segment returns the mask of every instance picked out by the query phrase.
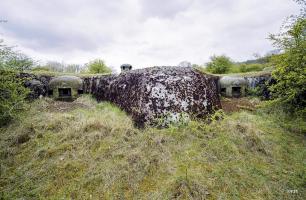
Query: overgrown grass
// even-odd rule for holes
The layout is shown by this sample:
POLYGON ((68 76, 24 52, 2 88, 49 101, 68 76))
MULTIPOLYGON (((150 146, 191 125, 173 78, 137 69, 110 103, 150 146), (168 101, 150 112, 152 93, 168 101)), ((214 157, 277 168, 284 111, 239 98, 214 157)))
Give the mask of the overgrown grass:
POLYGON ((0 151, 1 167, 0 194, 3 199, 295 199, 302 199, 305 194, 305 139, 301 132, 286 128, 273 116, 262 111, 254 112, 242 112, 224 116, 223 120, 214 120, 209 125, 199 121, 192 121, 186 126, 173 126, 166 129, 158 129, 154 128, 138 129, 134 128, 132 120, 123 112, 109 103, 97 103, 88 97, 77 100, 88 106, 64 112, 60 112, 49 109, 52 100, 38 100, 34 102, 23 120, 1 129, 0 134, 0 151))

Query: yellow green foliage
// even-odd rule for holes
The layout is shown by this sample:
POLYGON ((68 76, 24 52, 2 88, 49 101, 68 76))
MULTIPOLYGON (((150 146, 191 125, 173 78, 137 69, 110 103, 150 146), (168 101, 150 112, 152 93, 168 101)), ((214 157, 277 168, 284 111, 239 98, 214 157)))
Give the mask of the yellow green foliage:
POLYGON ((13 49, 14 48, 3 44, 3 40, 0 39, 0 127, 6 124, 13 119, 18 117, 19 113, 26 105, 25 100, 29 92, 29 90, 24 87, 24 80, 21 78, 17 78, 20 71, 26 70, 31 68, 33 64, 33 61, 25 55, 18 52, 13 49))
POLYGON ((88 67, 89 73, 96 74, 98 74, 111 73, 111 69, 107 66, 106 65, 104 61, 100 59, 95 59, 97 60, 94 60, 88 63, 88 67))
POLYGON ((306 58, 306 18, 301 18, 296 21, 288 31, 279 35, 271 35, 271 39, 273 40, 275 44, 284 50, 283 54, 279 55, 273 57, 272 61, 275 65, 275 69, 272 74, 273 78, 276 80, 276 84, 272 85, 271 90, 274 96, 278 98, 288 109, 289 111, 302 112, 302 114, 306 115, 306 58))

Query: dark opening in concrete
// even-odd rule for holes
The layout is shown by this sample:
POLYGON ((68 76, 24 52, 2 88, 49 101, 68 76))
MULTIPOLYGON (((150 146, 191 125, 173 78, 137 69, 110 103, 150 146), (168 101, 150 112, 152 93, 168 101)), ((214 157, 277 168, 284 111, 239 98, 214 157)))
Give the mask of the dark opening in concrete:
POLYGON ((81 95, 79 94, 83 94, 83 90, 78 90, 78 94, 81 95))
POLYGON ((53 90, 48 90, 48 96, 52 96, 53 94, 53 90))
POLYGON ((58 88, 59 96, 60 97, 71 97, 71 88, 58 88))
POLYGON ((241 87, 232 87, 232 96, 235 97, 240 97, 241 95, 241 87))
POLYGON ((226 88, 221 88, 221 95, 225 96, 226 94, 226 88))

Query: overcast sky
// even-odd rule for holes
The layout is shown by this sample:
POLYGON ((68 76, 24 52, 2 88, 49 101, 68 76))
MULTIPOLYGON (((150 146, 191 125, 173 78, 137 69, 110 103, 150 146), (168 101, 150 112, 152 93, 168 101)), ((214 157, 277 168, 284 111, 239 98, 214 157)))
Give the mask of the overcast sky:
POLYGON ((192 63, 202 64, 208 61, 210 56, 214 54, 226 54, 236 61, 240 61, 253 58, 254 53, 263 54, 273 49, 270 42, 267 38, 269 33, 277 33, 282 23, 287 16, 298 13, 300 7, 291 0, 0 0, 0 38, 4 39, 7 44, 18 45, 18 49, 40 61, 55 60, 67 63, 85 63, 94 58, 103 58, 107 64, 118 68, 123 63, 130 63, 136 68, 158 65, 176 65, 180 62, 186 60, 192 63))

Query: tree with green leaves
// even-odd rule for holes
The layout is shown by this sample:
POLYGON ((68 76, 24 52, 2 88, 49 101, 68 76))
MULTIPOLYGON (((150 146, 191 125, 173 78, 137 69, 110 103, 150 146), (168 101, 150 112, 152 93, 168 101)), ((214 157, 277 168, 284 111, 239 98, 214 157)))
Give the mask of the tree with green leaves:
POLYGON ((32 60, 26 56, 20 53, 13 50, 13 47, 9 47, 4 44, 2 40, 0 40, 0 126, 7 124, 11 120, 19 116, 20 111, 24 109, 26 105, 26 99, 29 93, 29 89, 24 87, 24 80, 17 76, 20 72, 31 68, 33 64, 32 60))
POLYGON ((228 73, 230 69, 233 65, 233 63, 230 58, 224 55, 219 56, 215 56, 215 55, 210 58, 211 60, 210 62, 206 64, 207 70, 208 71, 212 73, 219 74, 221 74, 228 73))
MULTIPOLYGON (((276 47, 280 48, 283 52, 282 54, 273 56, 272 61, 275 67, 275 69, 272 73, 273 78, 278 82, 270 88, 277 100, 286 105, 285 107, 292 111, 301 111, 306 113, 306 108, 305 110, 306 102, 306 17, 305 19, 306 14, 305 9, 302 9, 302 13, 298 16, 290 18, 289 24, 283 27, 284 31, 277 35, 270 35, 270 38, 273 42, 276 47)), ((306 7, 306 1, 299 0, 298 3, 306 7)))
POLYGON ((21 71, 28 70, 33 66, 33 60, 27 56, 19 52, 14 50, 13 47, 8 46, 3 43, 4 41, 0 39, 0 69, 5 69, 21 71))
POLYGON ((103 74, 104 73, 111 73, 111 69, 108 67, 106 65, 104 61, 100 59, 96 59, 88 63, 88 67, 89 73, 97 74, 99 73, 103 74))

